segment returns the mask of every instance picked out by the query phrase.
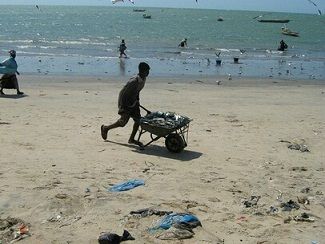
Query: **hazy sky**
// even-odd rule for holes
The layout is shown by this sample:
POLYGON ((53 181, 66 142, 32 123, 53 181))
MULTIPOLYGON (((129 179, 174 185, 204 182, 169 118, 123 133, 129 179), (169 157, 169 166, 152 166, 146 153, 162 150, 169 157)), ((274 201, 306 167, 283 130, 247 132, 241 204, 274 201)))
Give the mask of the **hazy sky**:
MULTIPOLYGON (((316 7, 306 0, 198 0, 197 4, 195 0, 135 0, 135 7, 168 7, 205 8, 220 9, 243 10, 271 11, 284 12, 314 13, 317 13, 317 7, 325 14, 325 0, 311 0, 319 6, 316 7)), ((0 0, 0 4, 17 4, 50 5, 96 5, 113 6, 110 0, 0 0)), ((129 6, 133 5, 127 0, 123 0, 126 2, 120 2, 114 5, 119 6, 129 6)))

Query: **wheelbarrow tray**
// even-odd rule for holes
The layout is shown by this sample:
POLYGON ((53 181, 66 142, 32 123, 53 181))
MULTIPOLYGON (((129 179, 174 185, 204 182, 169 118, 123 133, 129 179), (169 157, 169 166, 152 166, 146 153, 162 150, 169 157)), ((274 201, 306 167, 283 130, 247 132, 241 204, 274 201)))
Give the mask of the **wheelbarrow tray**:
POLYGON ((164 137, 176 131, 189 124, 191 122, 189 121, 185 122, 187 123, 183 123, 179 125, 170 127, 156 125, 147 123, 148 122, 140 122, 141 129, 159 137, 164 137))

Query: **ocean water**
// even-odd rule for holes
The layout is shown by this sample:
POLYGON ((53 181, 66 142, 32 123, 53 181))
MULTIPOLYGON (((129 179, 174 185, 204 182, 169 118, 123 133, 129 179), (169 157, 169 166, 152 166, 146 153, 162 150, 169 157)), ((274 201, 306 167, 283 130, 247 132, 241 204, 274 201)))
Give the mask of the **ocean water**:
POLYGON ((6 6, 0 5, 0 57, 5 59, 7 50, 14 48, 17 52, 17 61, 21 72, 32 74, 39 73, 54 74, 103 75, 128 75, 135 72, 137 64, 141 61, 147 61, 152 67, 151 75, 162 76, 185 75, 226 75, 250 77, 275 77, 293 79, 316 79, 323 80, 325 76, 325 17, 316 15, 283 13, 266 13, 246 11, 230 11, 218 10, 145 8, 147 13, 151 14, 152 19, 144 19, 141 12, 134 12, 133 8, 119 7, 50 6, 40 6, 40 10, 33 6, 6 6), (281 27, 285 24, 275 23, 260 23, 254 17, 265 13, 264 18, 277 19, 290 19, 287 27, 300 33, 300 37, 284 36, 281 32, 281 27), (122 38, 126 40, 128 59, 118 59, 118 47, 122 38), (285 40, 289 47, 288 51, 284 52, 276 51, 281 39, 285 40), (184 38, 188 38, 188 48, 179 48, 178 43, 184 38), (220 52, 221 66, 216 65, 216 52, 220 52), (239 64, 234 64, 233 57, 239 57, 239 64), (225 20, 221 22, 216 19, 221 16, 225 20))

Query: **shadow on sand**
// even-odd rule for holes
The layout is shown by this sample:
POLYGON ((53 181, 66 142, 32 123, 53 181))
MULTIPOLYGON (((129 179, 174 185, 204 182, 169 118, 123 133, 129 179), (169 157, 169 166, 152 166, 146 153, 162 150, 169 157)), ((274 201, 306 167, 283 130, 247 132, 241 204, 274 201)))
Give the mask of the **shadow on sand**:
POLYGON ((3 94, 5 95, 0 95, 0 98, 5 98, 14 99, 18 99, 26 97, 27 97, 29 96, 25 94, 21 95, 13 94, 3 94))
POLYGON ((190 161, 194 159, 199 158, 202 154, 202 153, 194 151, 184 149, 182 152, 178 153, 173 153, 167 150, 167 148, 161 146, 155 145, 150 145, 143 150, 136 149, 138 150, 134 150, 135 152, 143 154, 150 155, 167 158, 182 161, 190 161))
POLYGON ((131 151, 142 154, 168 158, 183 161, 189 161, 198 158, 202 155, 202 153, 194 151, 187 150, 185 149, 180 153, 173 153, 168 151, 167 148, 160 146, 154 145, 150 145, 144 148, 145 149, 140 149, 140 147, 136 145, 131 144, 121 143, 113 141, 106 140, 105 142, 113 143, 114 144, 123 146, 128 147, 134 149, 131 151))

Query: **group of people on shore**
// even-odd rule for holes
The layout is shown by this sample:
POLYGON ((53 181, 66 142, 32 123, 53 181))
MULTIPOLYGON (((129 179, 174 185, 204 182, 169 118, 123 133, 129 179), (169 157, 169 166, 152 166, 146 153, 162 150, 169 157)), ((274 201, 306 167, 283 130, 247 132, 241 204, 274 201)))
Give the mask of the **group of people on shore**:
MULTIPOLYGON (((119 58, 128 58, 125 52, 127 48, 126 44, 124 39, 122 39, 118 49, 119 51, 119 58)), ((179 43, 178 47, 187 47, 187 38, 185 38, 179 43)))

